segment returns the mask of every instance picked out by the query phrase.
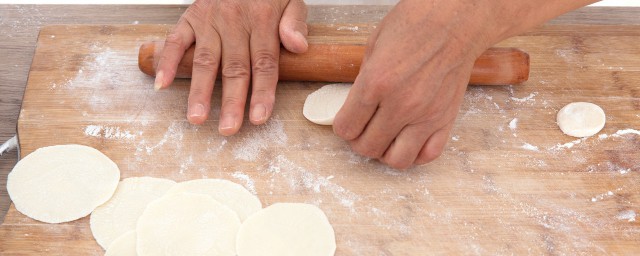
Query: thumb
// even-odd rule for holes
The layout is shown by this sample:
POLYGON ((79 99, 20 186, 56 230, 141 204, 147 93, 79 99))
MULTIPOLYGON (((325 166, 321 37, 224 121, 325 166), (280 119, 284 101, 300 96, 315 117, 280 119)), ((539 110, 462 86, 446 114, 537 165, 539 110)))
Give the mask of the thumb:
POLYGON ((279 26, 279 32, 280 40, 287 50, 294 53, 303 53, 307 51, 308 47, 308 43, 306 38, 308 31, 306 22, 307 14, 307 8, 303 0, 290 0, 282 15, 279 26))

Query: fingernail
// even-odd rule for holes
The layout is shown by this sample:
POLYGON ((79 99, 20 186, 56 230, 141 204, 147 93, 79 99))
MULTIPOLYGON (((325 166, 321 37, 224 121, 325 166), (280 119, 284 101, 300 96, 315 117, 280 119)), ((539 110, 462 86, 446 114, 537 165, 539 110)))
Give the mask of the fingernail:
POLYGON ((162 87, 163 73, 162 71, 159 71, 156 76, 154 84, 154 89, 155 91, 159 91, 161 88, 162 87))
POLYGON ((189 116, 192 117, 201 117, 205 115, 205 110, 204 105, 200 104, 197 104, 189 108, 189 116))
POLYGON ((236 123, 235 120, 234 116, 230 115, 231 114, 227 114, 223 116, 220 122, 219 129, 222 130, 229 130, 235 128, 236 123))
POLYGON ((301 32, 297 31, 296 30, 297 38, 298 36, 300 40, 302 40, 305 45, 305 47, 308 47, 308 43, 306 38, 301 32))
POLYGON ((253 108, 251 112, 251 120, 255 122, 261 122, 265 120, 266 118, 266 109, 265 105, 261 104, 256 104, 253 108))

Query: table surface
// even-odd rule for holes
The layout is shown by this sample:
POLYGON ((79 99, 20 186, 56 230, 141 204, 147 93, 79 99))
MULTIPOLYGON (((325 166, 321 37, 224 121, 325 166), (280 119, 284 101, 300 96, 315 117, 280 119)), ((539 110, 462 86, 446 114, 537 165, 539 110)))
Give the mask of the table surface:
MULTIPOLYGON (((0 56, 5 56, 0 65, 0 91, 2 95, 0 99, 0 141, 5 141, 12 137, 15 133, 16 122, 39 31, 42 26, 53 24, 174 24, 187 6, 105 6, 95 5, 91 6, 63 5, 0 5, 0 56)), ((548 23, 557 24, 640 24, 640 8, 623 7, 619 8, 611 7, 589 7, 577 10, 559 17, 548 23)), ((3 219, 9 205, 9 199, 5 189, 7 175, 17 161, 17 151, 12 151, 0 157, 0 215, 3 219)), ((337 8, 372 8, 386 13, 391 6, 341 6, 337 8)), ((325 15, 318 6, 310 6, 310 15, 325 15)), ((343 22, 358 22, 358 16, 352 17, 343 17, 343 22)))

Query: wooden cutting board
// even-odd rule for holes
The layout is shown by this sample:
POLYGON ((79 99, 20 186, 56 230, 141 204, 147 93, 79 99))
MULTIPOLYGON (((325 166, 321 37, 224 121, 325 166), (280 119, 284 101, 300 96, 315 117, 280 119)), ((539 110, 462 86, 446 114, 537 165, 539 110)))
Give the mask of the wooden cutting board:
MULTIPOLYGON (((324 85, 319 83, 293 82, 279 84, 274 117, 267 125, 256 127, 246 122, 238 136, 222 137, 216 133, 220 106, 220 84, 216 85, 212 118, 202 126, 189 125, 185 119, 189 80, 179 80, 162 92, 153 92, 153 79, 139 72, 136 64, 138 46, 145 41, 162 39, 170 27, 159 25, 88 26, 61 26, 44 27, 40 34, 18 123, 18 130, 22 157, 42 146, 73 143, 88 145, 101 150, 119 165, 122 177, 151 176, 182 181, 201 178, 225 178, 243 185, 259 196, 265 206, 278 202, 304 202, 317 205, 324 210, 335 229, 339 255, 512 254, 633 254, 640 251, 640 178, 640 42, 640 26, 547 26, 508 40, 497 45, 517 47, 531 53, 531 79, 520 86, 470 86, 444 155, 433 163, 405 171, 396 171, 352 153, 347 144, 332 134, 331 128, 312 124, 301 115, 306 95, 324 85), (601 105, 607 114, 607 124, 598 136, 577 140, 563 134, 554 122, 557 111, 566 104, 575 101, 588 101, 601 105)), ((40 223, 24 216, 11 207, 0 229, 0 255, 102 255, 103 251, 92 238, 88 218, 57 225, 40 223)), ((312 40, 342 43, 363 43, 376 22, 358 24, 330 24, 330 20, 312 20, 312 40)))

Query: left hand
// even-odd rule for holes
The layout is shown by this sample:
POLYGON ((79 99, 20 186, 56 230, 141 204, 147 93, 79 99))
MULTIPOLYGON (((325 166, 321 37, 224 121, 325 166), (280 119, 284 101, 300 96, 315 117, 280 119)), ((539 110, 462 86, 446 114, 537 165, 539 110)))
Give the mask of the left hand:
POLYGON ((187 49, 195 42, 193 69, 188 105, 187 119, 193 124, 203 124, 208 117, 213 88, 219 66, 222 74, 222 103, 218 130, 220 134, 228 136, 237 133, 243 122, 244 111, 250 82, 252 86, 252 95, 250 101, 250 121, 256 125, 265 123, 271 114, 275 100, 275 93, 278 77, 280 42, 288 50, 295 53, 301 53, 307 50, 306 6, 302 0, 272 0, 250 1, 220 0, 196 0, 185 12, 172 32, 167 36, 164 48, 157 69, 155 88, 160 89, 169 86, 174 79, 179 62, 187 49))

